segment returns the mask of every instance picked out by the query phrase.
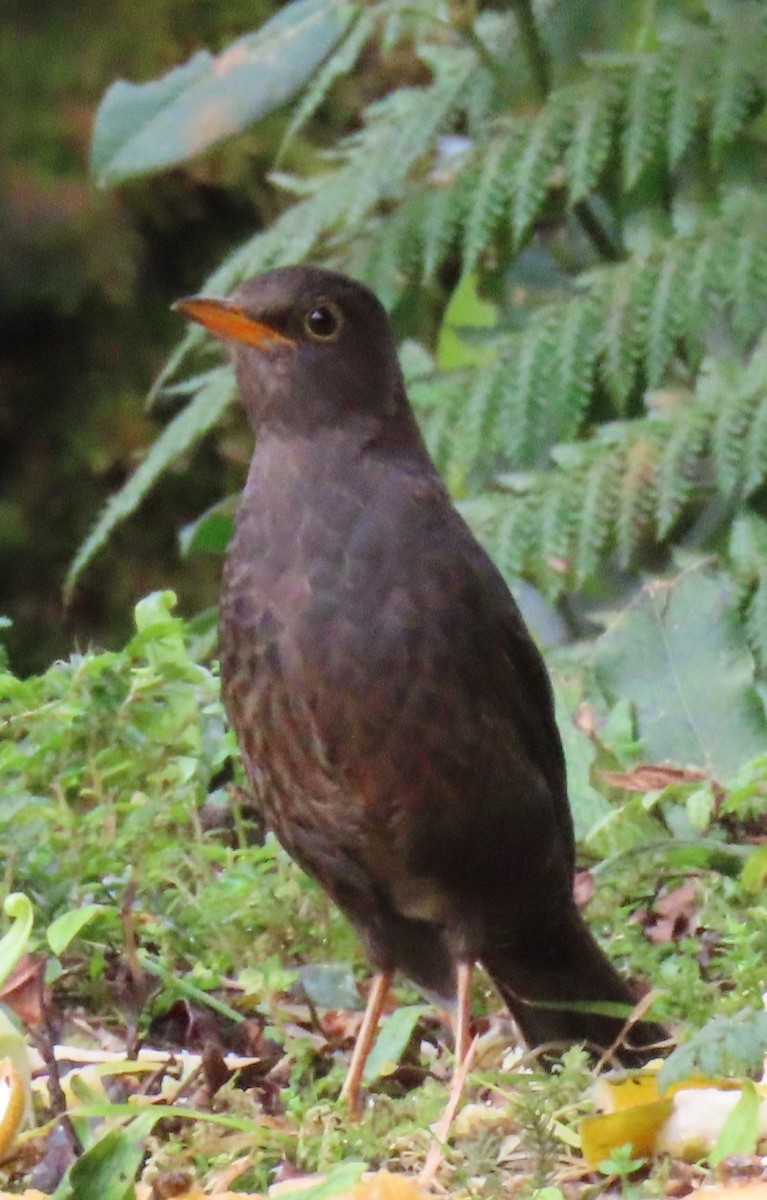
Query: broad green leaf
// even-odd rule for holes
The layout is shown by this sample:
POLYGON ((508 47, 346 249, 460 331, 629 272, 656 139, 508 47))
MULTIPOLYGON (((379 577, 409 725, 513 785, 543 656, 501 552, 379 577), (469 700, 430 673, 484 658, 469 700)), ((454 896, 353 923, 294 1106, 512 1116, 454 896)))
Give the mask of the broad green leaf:
POLYGON ((658 1075, 658 1087, 662 1093, 673 1083, 696 1076, 714 1079, 718 1077, 741 1077, 761 1072, 764 1057, 767 1052, 767 1012, 760 1010, 747 1010, 732 1017, 716 1017, 709 1021, 687 1042, 677 1048, 664 1063, 658 1075))
POLYGON ((181 552, 185 557, 194 553, 202 553, 223 554, 227 547, 232 533, 235 511, 239 496, 228 496, 210 507, 199 517, 182 528, 179 534, 179 543, 181 552))
POLYGON ((744 1084, 742 1094, 736 1105, 725 1121, 713 1150, 709 1157, 710 1164, 717 1167, 724 1159, 734 1155, 754 1155, 759 1136, 760 1120, 760 1098, 752 1082, 748 1079, 744 1084))
POLYGON ((300 1186, 303 1181, 297 1181, 295 1190, 282 1193, 281 1200, 330 1200, 341 1193, 347 1193, 360 1179, 363 1173, 367 1168, 367 1164, 362 1162, 342 1162, 331 1168, 326 1177, 313 1187, 300 1186))
POLYGON ((669 761, 682 766, 696 766, 708 770, 721 782, 726 782, 744 762, 762 753, 767 742, 767 727, 763 707, 754 686, 754 662, 738 617, 732 584, 705 565, 697 565, 672 580, 657 580, 645 586, 595 644, 594 665, 598 681, 611 698, 626 698, 634 704, 642 754, 647 761, 669 761))
POLYGON ((350 965, 345 963, 315 963, 305 965, 299 969, 298 976, 301 985, 312 1003, 320 1008, 356 1009, 360 1004, 359 993, 354 980, 353 972, 350 965))
POLYGON ((6 914, 12 919, 13 923, 0 941, 0 984, 6 979, 26 949, 33 926, 34 917, 32 903, 25 894, 16 892, 8 895, 3 906, 6 914))
POLYGON ((146 1140, 162 1113, 158 1111, 143 1112, 122 1129, 111 1129, 93 1145, 74 1163, 55 1193, 56 1200, 132 1200, 136 1174, 146 1153, 146 1140))
POLYGON ((243 130, 291 98, 302 87, 343 35, 355 11, 345 0, 292 0, 258 30, 239 39, 217 56, 202 51, 161 79, 138 85, 119 80, 108 89, 97 112, 91 156, 91 168, 101 184, 110 185, 178 163, 199 154, 226 137, 243 130))
POLYGON ((363 1080, 368 1081, 393 1072, 409 1042, 418 1021, 424 1013, 429 1012, 425 1005, 407 1005, 398 1008, 386 1018, 382 1025, 365 1066, 363 1080))
POLYGON ((46 932, 47 941, 53 953, 60 956, 75 937, 80 933, 83 928, 104 910, 105 906, 98 904, 92 904, 64 913, 50 924, 46 932))
POLYGON ((456 287, 446 308, 438 339, 437 362, 440 369, 447 370, 462 366, 478 366, 493 358, 495 352, 488 345, 472 344, 461 335, 463 330, 486 329, 496 325, 498 318, 497 306, 482 299, 478 293, 478 278, 474 273, 463 277, 456 287))
POLYGON ((745 892, 755 895, 762 893, 767 884, 767 844, 763 844, 754 849, 744 865, 741 875, 741 885, 745 892))

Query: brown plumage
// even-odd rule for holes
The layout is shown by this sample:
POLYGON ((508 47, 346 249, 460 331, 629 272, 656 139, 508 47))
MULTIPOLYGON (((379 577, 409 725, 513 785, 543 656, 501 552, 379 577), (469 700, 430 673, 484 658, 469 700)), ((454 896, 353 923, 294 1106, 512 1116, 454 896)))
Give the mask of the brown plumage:
MULTIPOLYGON (((489 972, 529 1044, 585 1041, 606 1049, 621 1035, 621 1019, 537 1004, 634 1003, 627 987, 595 942, 573 903, 574 842, 561 746, 546 669, 502 578, 453 506, 425 448, 408 402, 385 312, 371 291, 341 275, 314 268, 279 269, 243 284, 227 302, 198 298, 180 302, 179 309, 231 342, 241 397, 258 437, 226 562, 220 612, 223 694, 254 792, 269 824, 289 853, 324 887, 356 927, 381 981, 371 1007, 379 1010, 391 972, 400 969, 429 994, 452 1004, 458 976, 465 1009, 470 965, 479 960, 489 972)), ((633 1062, 665 1034, 655 1023, 639 1022, 617 1055, 633 1062)), ((361 1064, 345 1089, 355 1102, 361 1064)))

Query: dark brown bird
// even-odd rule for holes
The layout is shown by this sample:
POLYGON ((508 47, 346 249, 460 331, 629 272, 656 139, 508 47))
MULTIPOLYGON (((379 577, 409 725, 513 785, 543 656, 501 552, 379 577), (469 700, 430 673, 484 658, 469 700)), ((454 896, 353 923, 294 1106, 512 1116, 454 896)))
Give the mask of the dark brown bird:
POLYGON ((591 1002, 635 1003, 629 989, 599 948, 573 902, 574 844, 563 757, 547 672, 507 586, 454 507, 423 443, 407 398, 385 311, 371 291, 342 275, 313 267, 278 269, 242 284, 229 299, 190 298, 175 307, 231 343, 241 397, 258 437, 226 562, 220 612, 220 644, 224 699, 254 791, 268 823, 291 856, 324 887, 357 929, 377 973, 344 1092, 356 1106, 361 1074, 393 971, 400 969, 427 993, 452 1006, 458 993, 457 1054, 466 1051, 471 966, 479 960, 494 981, 529 1045, 584 1042, 605 1050, 618 1041, 617 1059, 633 1064, 666 1035, 655 1023, 637 1022, 621 1042, 624 1020, 586 1010, 591 1002))

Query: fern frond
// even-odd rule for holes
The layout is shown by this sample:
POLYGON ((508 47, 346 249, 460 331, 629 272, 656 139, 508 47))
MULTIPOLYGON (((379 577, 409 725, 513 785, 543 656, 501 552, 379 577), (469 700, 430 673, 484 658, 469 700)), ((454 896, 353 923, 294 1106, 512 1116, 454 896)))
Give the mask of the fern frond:
POLYGON ((726 495, 731 495, 742 485, 744 448, 759 400, 758 390, 745 384, 739 364, 721 361, 717 364, 718 390, 721 398, 720 407, 713 431, 712 446, 713 461, 717 486, 726 495))
POLYGON ((738 131, 742 125, 757 87, 764 85, 763 75, 765 55, 767 51, 767 12, 761 0, 742 0, 737 4, 723 5, 713 10, 718 25, 719 49, 713 60, 716 65, 710 131, 710 140, 715 151, 719 151, 738 131))
POLYGON ((541 584, 550 595, 562 591, 572 571, 572 546, 574 535, 577 529, 580 506, 578 502, 583 482, 583 469, 568 472, 562 471, 550 473, 547 484, 539 496, 537 508, 537 531, 539 539, 537 558, 541 584))
POLYGON ((712 229, 708 234, 704 233, 690 240, 686 277, 686 297, 680 313, 687 354, 695 358, 702 356, 704 345, 704 335, 709 324, 713 298, 720 287, 721 271, 722 241, 716 229, 712 229))
POLYGON ((730 561, 737 591, 737 603, 744 612, 746 633, 761 673, 767 672, 767 520, 748 509, 733 522, 729 544, 730 561))
POLYGON ((560 439, 557 424, 558 410, 550 403, 551 391, 549 382, 554 361, 557 330, 551 309, 545 305, 534 316, 523 334, 514 337, 507 356, 508 370, 500 377, 499 398, 500 402, 497 445, 508 462, 514 467, 534 465, 551 445, 560 439))
POLYGON ((579 499, 579 513, 572 546, 572 571, 576 586, 581 587, 596 574, 599 562, 608 544, 615 519, 620 485, 620 479, 615 454, 603 453, 596 456, 584 476, 579 499))
POLYGON ((750 426, 743 446, 742 465, 742 483, 744 495, 749 497, 762 486, 767 478, 767 339, 763 339, 762 344, 756 348, 745 374, 745 387, 753 393, 756 401, 752 409, 750 426))
POLYGON ((739 603, 743 603, 753 589, 759 582, 760 576, 767 565, 767 520, 751 511, 747 510, 733 522, 729 543, 729 554, 732 571, 739 593, 738 597, 739 603))
POLYGON ((418 415, 419 423, 431 456, 440 469, 446 474, 454 446, 453 432, 462 415, 469 384, 465 371, 455 370, 441 375, 422 379, 409 385, 409 394, 418 415))
POLYGON ((522 490, 515 498, 513 504, 506 504, 496 512, 496 522, 493 543, 497 550, 497 562, 500 570, 508 577, 518 576, 522 575, 526 564, 535 550, 534 542, 537 532, 540 517, 539 506, 539 494, 532 490, 522 490))
POLYGON ((423 279, 431 281, 453 245, 458 240, 459 230, 471 203, 471 198, 474 188, 474 177, 465 170, 456 180, 434 188, 430 192, 420 231, 423 279))
POLYGON ((686 401, 667 423, 667 436, 661 443, 662 447, 656 470, 656 482, 657 494, 655 519, 657 532, 660 540, 666 537, 695 492, 703 483, 703 461, 715 416, 715 405, 704 395, 686 401))
POLYGON ((732 304, 732 324, 741 346, 745 348, 764 326, 767 319, 767 240, 764 228, 764 207, 759 205, 756 212, 748 211, 750 206, 744 205, 741 220, 734 226, 726 260, 722 262, 722 272, 726 289, 732 304))
POLYGON ((628 191, 636 184, 649 161, 656 155, 666 125, 672 68, 672 52, 667 48, 653 55, 646 54, 641 56, 631 74, 627 88, 624 112, 624 127, 622 140, 624 185, 628 191))
POLYGON ((574 203, 594 191, 611 147, 620 92, 617 81, 613 78, 596 76, 577 90, 574 107, 574 118, 564 161, 568 183, 570 203, 574 203))
POLYGON ((673 39, 673 68, 669 78, 670 93, 666 134, 668 159, 671 166, 676 167, 689 144, 696 127, 700 121, 709 96, 718 47, 717 40, 711 30, 698 27, 692 21, 685 24, 683 35, 673 39))
POLYGON ((549 404, 557 414, 557 440, 571 440, 579 432, 591 395, 596 360, 598 352, 598 332, 602 314, 597 296, 587 293, 582 297, 578 297, 552 308, 552 324, 556 329, 553 358, 549 377, 550 395, 549 404))
POLYGON ((167 470, 168 466, 189 450, 213 427, 233 397, 235 389, 233 370, 229 367, 218 367, 209 373, 196 395, 173 419, 162 431, 139 466, 119 491, 111 496, 94 527, 81 546, 68 571, 65 583, 65 595, 69 596, 76 579, 87 564, 104 544, 116 526, 136 510, 160 475, 167 470))
POLYGON ((652 529, 657 487, 655 468, 657 457, 657 442, 654 437, 638 434, 627 445, 621 475, 621 482, 617 498, 615 522, 615 540, 619 565, 624 569, 628 568, 638 549, 652 529))
POLYGON ((575 114, 575 91, 569 87, 553 92, 545 105, 530 124, 518 152, 514 176, 511 222, 516 243, 520 242, 539 212, 549 186, 551 173, 568 141, 575 114))
POLYGON ((449 489, 459 494, 465 491, 466 480, 475 467, 482 452, 492 440, 492 434, 499 407, 501 395, 501 382, 505 369, 506 357, 499 355, 493 370, 480 373, 475 385, 463 400, 450 433, 451 453, 447 463, 446 473, 449 489))
POLYGON ((357 60, 363 47, 373 35, 376 24, 375 9, 363 7, 356 15, 349 30, 330 56, 322 65, 294 109, 292 116, 284 135, 278 155, 278 161, 283 157, 286 150, 297 134, 311 118, 326 98, 336 80, 350 71, 357 60))
POLYGON ((759 670, 763 677, 767 670, 767 568, 763 567, 758 576, 757 584, 747 604, 745 615, 745 625, 747 638, 759 670))
POLYGON ((657 263, 650 258, 643 258, 599 273, 595 281, 600 288, 604 317, 599 339, 599 373, 619 412, 624 412, 628 398, 636 383, 637 370, 645 341, 646 321, 657 273, 657 263))
POLYGON ((688 245, 672 246, 660 265, 648 301, 646 334, 645 367, 648 387, 657 388, 662 380, 677 343, 684 331, 684 318, 687 287, 688 245))
POLYGON ((465 225, 463 251, 463 273, 470 273, 474 271, 482 253, 491 240, 504 215, 511 190, 514 160, 523 134, 518 124, 499 132, 483 150, 482 160, 465 225))

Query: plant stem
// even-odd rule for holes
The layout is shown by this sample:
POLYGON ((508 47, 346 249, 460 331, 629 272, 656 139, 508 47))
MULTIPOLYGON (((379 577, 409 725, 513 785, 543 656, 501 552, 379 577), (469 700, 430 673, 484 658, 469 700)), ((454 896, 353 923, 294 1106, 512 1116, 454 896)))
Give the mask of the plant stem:
POLYGON ((599 219, 588 196, 574 204, 574 212, 584 231, 591 241, 597 251, 604 260, 614 262, 621 261, 624 257, 624 252, 619 240, 612 237, 599 219))
POLYGON ((540 35, 532 9, 531 0, 511 0, 513 10, 515 14, 535 85, 539 93, 541 100, 545 100, 551 88, 551 73, 549 56, 540 35))

